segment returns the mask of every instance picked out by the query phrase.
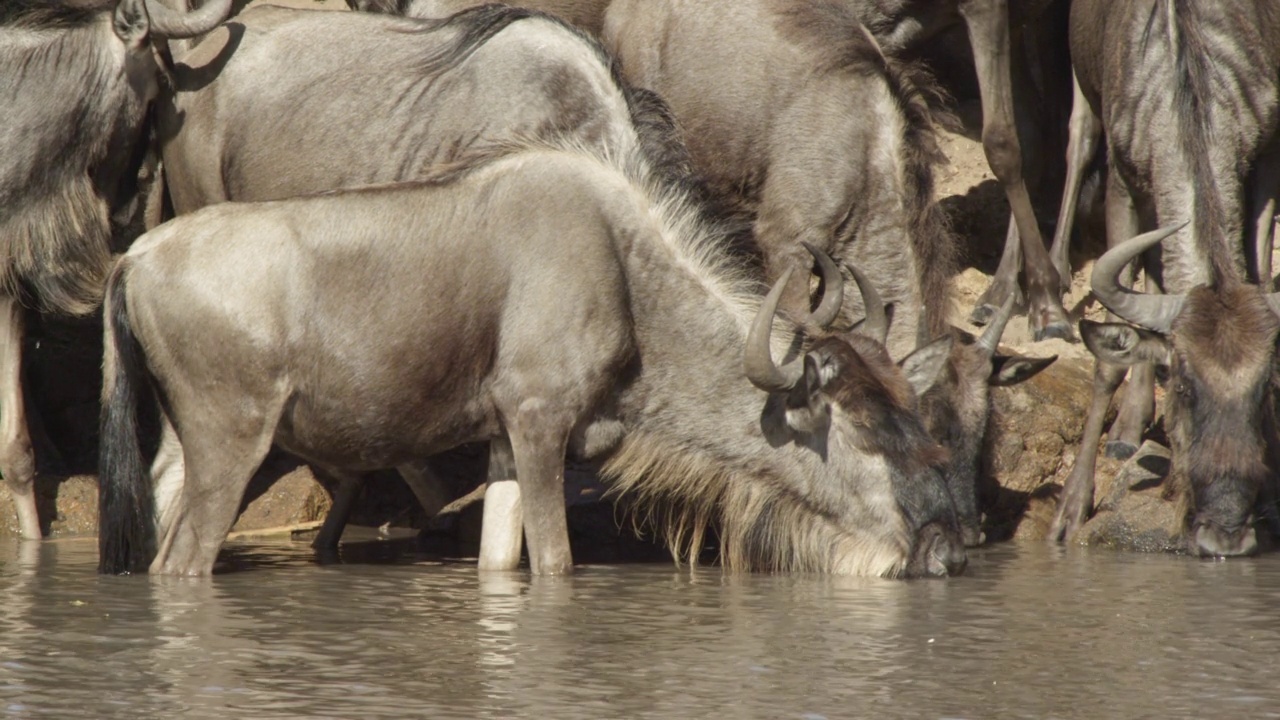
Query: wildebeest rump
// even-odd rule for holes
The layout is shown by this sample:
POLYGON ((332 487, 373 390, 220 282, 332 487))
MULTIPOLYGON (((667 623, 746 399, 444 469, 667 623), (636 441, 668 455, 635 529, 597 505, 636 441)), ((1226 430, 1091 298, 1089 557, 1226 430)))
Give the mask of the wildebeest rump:
POLYGON ((1274 421, 1274 361, 1279 320, 1274 316, 1275 296, 1269 296, 1271 232, 1278 178, 1276 131, 1280 118, 1280 6, 1249 0, 1203 3, 1180 0, 1149 0, 1121 4, 1080 0, 1072 8, 1071 42, 1077 85, 1073 144, 1104 131, 1108 151, 1107 232, 1110 249, 1094 268, 1093 291, 1114 316, 1131 324, 1083 324, 1082 334, 1099 361, 1080 454, 1068 482, 1051 533, 1056 538, 1074 533, 1092 509, 1094 462, 1108 402, 1131 365, 1131 387, 1112 432, 1113 440, 1135 446, 1152 415, 1152 361, 1168 370, 1164 423, 1173 449, 1172 484, 1187 504, 1191 550, 1208 555, 1241 555, 1257 547, 1252 525, 1260 506, 1273 515, 1277 439, 1274 421), (1166 296, 1136 294, 1116 284, 1125 264, 1159 242, 1159 263, 1148 262, 1148 285, 1162 288, 1166 296), (1164 232, 1132 237, 1153 227, 1169 228, 1164 232))
POLYGON ((146 147, 148 105, 156 92, 158 71, 149 39, 197 34, 215 26, 227 13, 231 0, 213 2, 196 13, 179 15, 158 4, 137 0, 67 3, 10 1, 0 8, 0 123, 4 128, 4 145, 0 155, 0 404, 3 408, 3 428, 0 432, 0 471, 14 495, 22 536, 33 540, 42 536, 33 493, 35 465, 21 389, 23 306, 76 315, 92 313, 100 300, 112 246, 112 213, 127 210, 137 195, 136 181, 146 147))
POLYGON ((389 466, 471 440, 508 436, 516 461, 533 572, 554 573, 570 569, 561 480, 566 449, 589 456, 609 453, 603 473, 640 500, 673 508, 672 536, 688 542, 677 549, 696 558, 705 523, 716 522, 728 567, 895 576, 956 572, 965 564, 954 509, 937 467, 943 457, 914 412, 915 394, 940 367, 941 352, 904 374, 874 340, 806 342, 793 324, 773 318, 778 291, 761 303, 692 209, 642 175, 639 155, 603 160, 585 153, 532 149, 427 183, 359 190, 269 203, 219 205, 177 219, 143 237, 118 264, 109 288, 102 490, 122 512, 101 518, 102 571, 116 572, 146 565, 161 573, 208 573, 236 511, 244 485, 272 442, 323 464, 357 469, 389 466), (160 393, 169 448, 180 442, 185 473, 165 473, 153 489, 140 457, 131 415, 148 376, 160 393), (792 358, 779 368, 763 354, 792 358))

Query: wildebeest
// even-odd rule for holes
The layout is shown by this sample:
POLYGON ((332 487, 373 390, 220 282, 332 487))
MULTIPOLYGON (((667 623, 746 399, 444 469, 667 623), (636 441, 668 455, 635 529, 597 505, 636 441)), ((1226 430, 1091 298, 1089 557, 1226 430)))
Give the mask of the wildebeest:
MULTIPOLYGON (((445 19, 427 21, 365 14, 323 13, 260 6, 242 14, 176 63, 173 75, 174 94, 160 104, 157 117, 173 209, 182 214, 216 202, 269 200, 364 184, 416 179, 435 165, 484 147, 530 137, 570 137, 623 155, 632 145, 643 145, 649 160, 671 178, 685 174, 687 161, 662 104, 652 94, 627 88, 614 73, 610 60, 595 42, 552 18, 520 9, 495 7, 473 10, 445 19)), ((341 477, 342 490, 316 543, 319 548, 336 544, 359 482, 341 477)), ((407 466, 400 470, 421 500, 433 492, 430 473, 407 466)))
MULTIPOLYGON (((493 3, 493 0, 346 0, 351 10, 382 13, 420 18, 443 18, 466 9, 493 3)), ((538 10, 558 17, 595 35, 600 33, 605 12, 610 0, 515 0, 506 4, 538 10)))
POLYGON ((1056 263, 1045 248, 1023 175, 1023 152, 1015 119, 1015 102, 1027 103, 1030 99, 1014 97, 1012 29, 1037 19, 1053 0, 843 0, 875 37, 886 54, 897 57, 920 53, 928 44, 938 42, 943 32, 962 23, 968 31, 981 99, 983 147, 993 173, 1002 186, 1012 211, 1007 245, 995 278, 973 313, 974 321, 985 323, 994 316, 1009 296, 1018 296, 1018 272, 1024 273, 1029 322, 1034 338, 1071 337, 1071 328, 1060 297, 1060 273, 1066 270, 1065 262, 1056 263))
POLYGON ((710 0, 691 4, 672 0, 614 0, 606 15, 604 44, 618 56, 627 81, 660 94, 680 122, 697 173, 723 203, 740 205, 751 219, 769 284, 791 268, 794 277, 783 295, 782 309, 798 317, 810 309, 807 273, 794 272, 811 265, 804 241, 840 260, 851 259, 872 278, 882 299, 895 307, 888 347, 898 357, 946 330, 945 298, 956 244, 932 198, 932 163, 940 160, 928 105, 905 67, 886 60, 847 2, 778 3, 773 0, 710 0), (942 299, 925 305, 923 297, 942 299))
POLYGON ((149 567, 159 573, 208 573, 240 502, 245 483, 272 443, 319 464, 357 469, 388 467, 468 441, 507 437, 515 457, 532 569, 537 574, 570 570, 562 484, 565 449, 589 456, 609 452, 603 473, 642 501, 669 508, 676 548, 696 558, 705 524, 716 522, 727 567, 894 576, 958 573, 966 561, 952 502, 937 467, 945 454, 926 433, 915 411, 915 396, 939 372, 947 343, 928 347, 896 367, 880 344, 866 337, 808 343, 793 323, 774 317, 781 284, 762 303, 691 208, 667 185, 647 179, 639 152, 605 160, 586 152, 535 149, 457 168, 432 181, 264 203, 218 205, 176 219, 140 239, 114 270, 108 287, 104 400, 102 562, 105 573, 149 567), (139 452, 134 418, 140 390, 157 389, 168 448, 180 447, 185 472, 166 473, 152 486, 139 452))
MULTIPOLYGON (((919 344, 948 333, 949 283, 956 243, 933 199, 933 164, 940 159, 932 116, 910 67, 885 58, 860 24, 853 3, 838 1, 796 3, 771 0, 728 0, 687 3, 646 0, 615 0, 606 14, 605 43, 618 54, 627 80, 658 93, 669 103, 685 133, 695 169, 718 196, 745 207, 755 218, 755 237, 762 250, 770 283, 789 270, 809 267, 805 241, 860 266, 895 313, 887 343, 893 356, 904 356, 919 344)), ((976 345, 955 344, 944 380, 924 398, 929 427, 952 453, 948 479, 970 545, 979 540, 975 483, 988 414, 988 384, 1012 384, 1032 376, 1053 360, 994 358, 994 351, 1012 305, 992 318, 990 332, 976 345)), ((793 279, 783 303, 791 313, 808 312, 808 278, 803 282, 793 279)))
POLYGON ((227 14, 231 0, 214 1, 196 13, 178 15, 159 4, 141 1, 59 3, 17 0, 0 7, 0 103, 3 108, 4 148, 0 155, 0 336, 0 405, 4 409, 0 436, 0 470, 14 497, 23 538, 41 538, 33 487, 36 469, 21 386, 24 306, 73 315, 90 314, 99 304, 112 249, 113 215, 126 215, 137 194, 137 178, 146 150, 148 106, 156 92, 158 70, 149 39, 188 36, 209 30, 227 14))
POLYGON ((1280 6, 1251 0, 1199 3, 1188 0, 1147 0, 1122 4, 1079 0, 1071 8, 1071 38, 1078 107, 1073 110, 1073 134, 1104 132, 1108 150, 1107 231, 1110 249, 1096 264, 1091 282, 1098 298, 1122 323, 1083 323, 1080 332, 1098 359, 1093 398, 1077 462, 1067 483, 1052 530, 1054 539, 1072 534, 1092 509, 1094 462, 1108 404, 1129 366, 1134 366, 1135 403, 1127 399, 1112 434, 1135 445, 1151 416, 1151 362, 1168 372, 1164 422, 1173 450, 1172 487, 1188 506, 1189 549, 1208 556, 1248 554, 1258 546, 1253 526, 1260 506, 1273 516, 1277 439, 1273 415, 1278 299, 1268 293, 1274 199, 1277 192, 1277 125, 1280 119, 1280 6), (1168 295, 1138 294, 1121 286, 1117 279, 1128 262, 1160 243, 1158 263, 1148 262, 1148 281, 1168 295), (1140 229, 1165 228, 1132 238, 1140 229))

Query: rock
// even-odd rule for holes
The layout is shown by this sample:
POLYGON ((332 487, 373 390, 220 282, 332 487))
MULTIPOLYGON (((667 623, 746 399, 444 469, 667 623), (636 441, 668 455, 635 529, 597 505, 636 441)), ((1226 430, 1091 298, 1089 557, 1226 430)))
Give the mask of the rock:
POLYGON ((1123 464, 1107 495, 1098 494, 1100 501, 1094 515, 1077 536, 1077 542, 1088 545, 1100 545, 1141 552, 1186 552, 1182 534, 1182 518, 1178 512, 1178 504, 1164 497, 1164 481, 1170 466, 1170 451, 1153 441, 1145 441, 1134 456, 1123 464))

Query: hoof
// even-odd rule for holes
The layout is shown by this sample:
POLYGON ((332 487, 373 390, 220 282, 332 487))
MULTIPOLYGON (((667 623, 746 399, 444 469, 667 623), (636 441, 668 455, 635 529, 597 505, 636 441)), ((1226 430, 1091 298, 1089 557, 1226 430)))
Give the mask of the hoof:
POLYGON ((1032 329, 1033 339, 1038 342, 1051 338, 1055 338, 1071 342, 1077 342, 1077 339, 1069 323, 1062 321, 1056 321, 1048 324, 1042 327, 1032 329))
POLYGON ((1127 460, 1137 452, 1138 448, 1135 444, 1124 441, 1117 440, 1115 441, 1109 441, 1105 444, 1104 453, 1108 457, 1120 460, 1127 460))
POLYGON ((983 303, 974 308, 969 317, 969 322, 976 326, 985 326, 989 323, 999 309, 989 304, 983 303))

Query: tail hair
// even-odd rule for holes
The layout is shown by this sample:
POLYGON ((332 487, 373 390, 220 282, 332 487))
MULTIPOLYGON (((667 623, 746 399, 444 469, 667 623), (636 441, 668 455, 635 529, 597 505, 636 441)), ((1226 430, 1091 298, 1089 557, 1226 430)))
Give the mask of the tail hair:
POLYGON ((127 259, 123 259, 114 268, 108 281, 106 305, 104 309, 104 381, 100 424, 99 491, 99 572, 105 574, 127 574, 143 570, 155 554, 156 527, 154 501, 149 472, 140 442, 138 415, 140 395, 145 392, 150 397, 150 383, 143 363, 141 350, 131 326, 126 300, 127 259))

